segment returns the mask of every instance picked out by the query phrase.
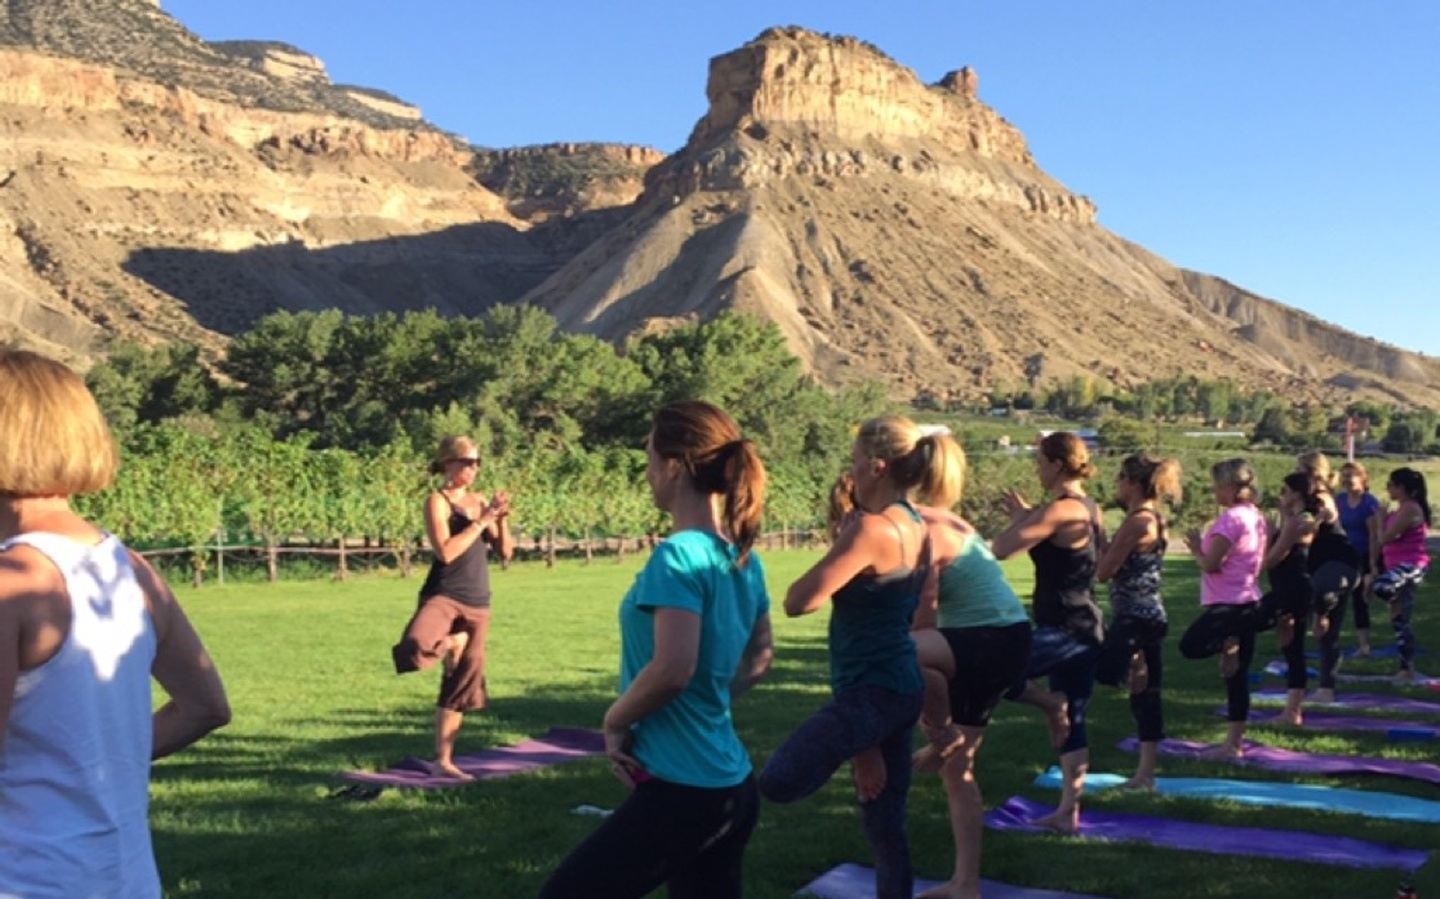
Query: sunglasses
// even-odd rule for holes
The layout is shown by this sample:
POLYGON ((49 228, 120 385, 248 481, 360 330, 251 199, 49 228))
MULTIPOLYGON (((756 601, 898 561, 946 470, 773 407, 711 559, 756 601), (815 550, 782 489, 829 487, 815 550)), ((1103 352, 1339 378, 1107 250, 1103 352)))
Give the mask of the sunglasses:
POLYGON ((458 463, 463 467, 478 467, 480 461, 478 457, 469 457, 467 458, 454 458, 447 460, 447 463, 458 463))

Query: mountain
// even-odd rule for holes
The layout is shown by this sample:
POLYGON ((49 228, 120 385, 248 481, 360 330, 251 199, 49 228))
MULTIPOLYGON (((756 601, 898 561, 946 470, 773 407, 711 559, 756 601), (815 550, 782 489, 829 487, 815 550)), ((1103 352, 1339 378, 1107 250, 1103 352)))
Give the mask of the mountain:
POLYGON ((1299 397, 1351 392, 1440 407, 1440 362, 1358 336, 1209 275, 1178 268, 1097 224, 1095 204, 1044 173, 1018 130, 980 100, 977 73, 962 68, 931 86, 865 42, 791 28, 773 29, 710 62, 707 109, 682 149, 669 157, 645 147, 576 143, 501 149, 475 147, 427 122, 418 107, 380 89, 332 83, 323 61, 299 47, 268 40, 205 42, 149 0, 0 0, 0 340, 31 344, 84 363, 117 339, 195 341, 209 353, 269 310, 336 307, 358 313, 426 307, 461 315, 520 299, 552 310, 564 326, 616 339, 736 307, 776 321, 797 354, 826 383, 880 376, 902 397, 973 398, 990 385, 1091 374, 1122 385, 1178 373, 1229 377, 1299 397))
POLYGON ((683 149, 647 174, 646 188, 628 221, 586 249, 524 298, 554 311, 564 326, 614 337, 736 307, 776 321, 797 353, 826 381, 881 376, 905 393, 947 398, 974 397, 988 384, 1091 373, 1122 385, 1178 373, 1229 377, 1299 396, 1357 390, 1408 402, 1440 402, 1440 362, 1356 335, 1210 275, 1179 268, 1098 225, 1095 204, 1052 179, 1037 165, 1019 131, 978 98, 978 74, 962 68, 931 86, 863 41, 788 28, 768 30, 746 46, 710 61, 708 107, 683 149))
POLYGON ((188 339, 218 353, 225 338, 271 310, 337 307, 359 313, 430 306, 458 315, 519 298, 608 228, 641 191, 643 171, 662 157, 648 148, 574 144, 492 151, 477 149, 427 123, 414 105, 375 88, 332 84, 322 61, 299 48, 273 41, 204 42, 148 0, 0 0, 0 339, 33 345, 83 363, 115 339, 188 339))

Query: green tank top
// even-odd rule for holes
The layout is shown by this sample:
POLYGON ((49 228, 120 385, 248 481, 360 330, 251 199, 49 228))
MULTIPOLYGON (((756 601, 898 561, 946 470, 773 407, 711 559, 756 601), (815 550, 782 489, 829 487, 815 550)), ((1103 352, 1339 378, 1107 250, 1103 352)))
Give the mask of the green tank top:
POLYGON ((1006 580, 1000 565, 985 542, 976 534, 971 534, 957 557, 941 571, 939 579, 938 627, 954 629, 985 627, 1003 627, 1026 621, 1027 615, 1020 600, 1006 580))

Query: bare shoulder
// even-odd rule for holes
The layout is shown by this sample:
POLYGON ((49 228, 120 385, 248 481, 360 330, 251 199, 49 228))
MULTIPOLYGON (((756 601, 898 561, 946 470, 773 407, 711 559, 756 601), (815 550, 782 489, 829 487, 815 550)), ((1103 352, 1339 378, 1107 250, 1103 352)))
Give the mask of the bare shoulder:
POLYGON ((43 553, 29 546, 18 545, 0 553, 0 602, 17 602, 40 595, 59 594, 64 593, 64 582, 59 572, 43 553))

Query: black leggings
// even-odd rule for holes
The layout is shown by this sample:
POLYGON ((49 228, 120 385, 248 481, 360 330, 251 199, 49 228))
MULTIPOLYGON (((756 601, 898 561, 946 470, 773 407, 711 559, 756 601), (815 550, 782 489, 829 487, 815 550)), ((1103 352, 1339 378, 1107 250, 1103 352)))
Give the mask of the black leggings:
POLYGON ((1141 742, 1157 742, 1164 739, 1161 693, 1163 670, 1163 640, 1169 628, 1164 620, 1119 617, 1107 629, 1100 659, 1096 669, 1096 681, 1109 686, 1118 686, 1125 682, 1129 672, 1131 658, 1137 651, 1142 653, 1148 673, 1145 691, 1130 694, 1130 705, 1141 742))
MULTIPOLYGON (((1345 597, 1332 609, 1324 614, 1329 624, 1326 634, 1319 639, 1320 658, 1318 676, 1321 689, 1334 689, 1336 685, 1336 676, 1341 658, 1340 637, 1344 622, 1346 605, 1351 597, 1345 597)), ((1355 593, 1357 628, 1362 600, 1355 593)))
POLYGON ((1221 604, 1206 606, 1199 617, 1187 629, 1180 642, 1181 655, 1188 659, 1204 659, 1222 653, 1226 638, 1237 637, 1239 644, 1239 662, 1236 672, 1225 680, 1227 695, 1227 721, 1242 722, 1248 720, 1250 708, 1249 669, 1253 660, 1256 630, 1264 630, 1259 604, 1254 602, 1241 605, 1221 604))
POLYGON ((640 784, 625 803, 561 863, 542 889, 539 899, 638 899, 667 883, 669 899, 739 899, 742 895, 742 855, 758 818, 759 798, 754 777, 732 788, 706 789, 653 780, 640 784))

